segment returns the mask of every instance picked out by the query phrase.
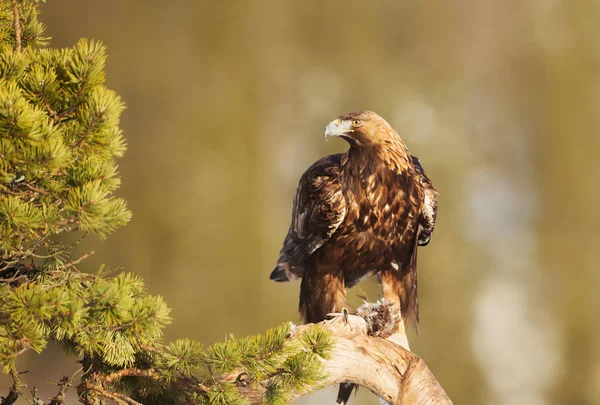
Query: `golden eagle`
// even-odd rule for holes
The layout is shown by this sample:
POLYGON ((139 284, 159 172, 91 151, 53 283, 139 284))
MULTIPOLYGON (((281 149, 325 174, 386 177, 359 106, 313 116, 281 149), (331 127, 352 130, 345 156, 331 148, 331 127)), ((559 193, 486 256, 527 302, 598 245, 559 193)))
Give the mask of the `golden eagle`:
MULTIPOLYGON (((282 247, 277 265, 269 277, 276 281, 287 281, 302 277, 299 309, 304 323, 314 323, 326 319, 328 314, 342 311, 346 304, 346 288, 350 288, 365 276, 377 275, 382 285, 384 299, 394 304, 395 309, 400 311, 404 320, 416 324, 418 319, 417 275, 416 271, 417 247, 427 245, 433 232, 437 211, 437 193, 417 158, 411 155, 403 140, 387 121, 372 111, 358 111, 343 115, 326 126, 324 137, 336 136, 344 139, 351 145, 346 153, 327 156, 317 161, 302 175, 294 199, 291 225, 282 247)), ((346 402, 351 391, 351 384, 345 384, 340 391, 338 402, 346 402)))

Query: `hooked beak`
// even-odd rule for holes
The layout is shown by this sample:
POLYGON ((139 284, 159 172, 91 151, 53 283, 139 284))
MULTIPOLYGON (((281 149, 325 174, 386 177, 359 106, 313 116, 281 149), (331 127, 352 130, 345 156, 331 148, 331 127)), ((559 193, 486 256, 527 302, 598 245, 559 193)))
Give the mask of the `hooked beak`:
POLYGON ((350 121, 344 120, 346 121, 341 121, 340 119, 336 119, 328 124, 325 128, 324 132, 324 136, 326 140, 331 136, 342 136, 350 132, 354 132, 352 129, 350 121))

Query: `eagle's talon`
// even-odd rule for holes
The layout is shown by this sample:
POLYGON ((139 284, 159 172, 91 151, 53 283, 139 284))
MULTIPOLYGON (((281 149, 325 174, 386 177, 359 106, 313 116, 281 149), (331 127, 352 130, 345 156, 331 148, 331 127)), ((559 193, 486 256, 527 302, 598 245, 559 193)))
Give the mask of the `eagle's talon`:
POLYGON ((328 313, 327 316, 331 320, 329 321, 333 322, 338 318, 342 318, 345 326, 349 324, 349 314, 350 316, 348 309, 344 308, 342 308, 341 312, 336 312, 328 313))
POLYGON ((349 319, 349 313, 347 309, 345 308, 342 309, 342 314, 345 326, 346 325, 348 325, 349 319))

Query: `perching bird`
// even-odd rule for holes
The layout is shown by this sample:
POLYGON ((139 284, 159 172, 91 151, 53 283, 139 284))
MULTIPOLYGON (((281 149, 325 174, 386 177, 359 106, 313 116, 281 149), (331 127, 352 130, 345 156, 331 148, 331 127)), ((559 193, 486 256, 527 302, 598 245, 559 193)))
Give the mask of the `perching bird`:
MULTIPOLYGON (((419 321, 416 270, 417 246, 428 244, 433 231, 437 212, 437 193, 417 158, 412 156, 397 132, 382 118, 372 111, 358 111, 343 115, 326 126, 324 135, 341 137, 351 145, 346 153, 327 156, 314 163, 302 176, 294 199, 291 225, 282 247, 277 265, 269 277, 276 281, 287 281, 302 277, 299 309, 304 323, 319 322, 327 318, 328 314, 342 311, 346 304, 346 288, 351 288, 363 277, 377 275, 382 285, 384 299, 392 303, 404 320, 415 324, 419 321)), ((352 384, 342 384, 337 403, 345 403, 352 391, 352 384)))

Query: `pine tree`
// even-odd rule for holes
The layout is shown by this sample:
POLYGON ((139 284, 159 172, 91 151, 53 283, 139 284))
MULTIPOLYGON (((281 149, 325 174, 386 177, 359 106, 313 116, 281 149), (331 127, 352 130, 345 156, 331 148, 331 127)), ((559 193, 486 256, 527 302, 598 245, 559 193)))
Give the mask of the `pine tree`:
POLYGON ((319 357, 325 358, 333 343, 332 337, 317 327, 305 329, 300 335, 290 333, 290 325, 283 325, 258 336, 239 339, 232 338, 204 349, 200 343, 184 339, 165 345, 161 339, 164 327, 170 323, 169 310, 162 298, 148 294, 141 279, 131 273, 112 275, 102 268, 93 274, 80 271, 81 263, 87 256, 73 258, 71 252, 73 247, 57 241, 57 235, 66 233, 91 234, 103 239, 130 220, 131 214, 124 200, 113 195, 121 184, 115 159, 123 156, 126 147, 119 121, 124 105, 119 96, 104 86, 106 50, 100 42, 84 40, 67 49, 51 49, 44 35, 45 26, 38 21, 37 1, 26 0, 3 0, 0 7, 0 367, 13 377, 14 385, 0 404, 13 404, 25 391, 17 368, 19 355, 30 349, 40 353, 50 340, 57 341, 67 354, 79 356, 83 373, 79 382, 63 377, 56 396, 50 404, 65 404, 65 391, 76 384, 80 402, 97 405, 108 399, 127 404, 196 404, 233 405, 248 402, 244 394, 248 386, 263 386, 261 403, 284 404, 290 391, 301 391, 316 387, 323 373, 319 357))

